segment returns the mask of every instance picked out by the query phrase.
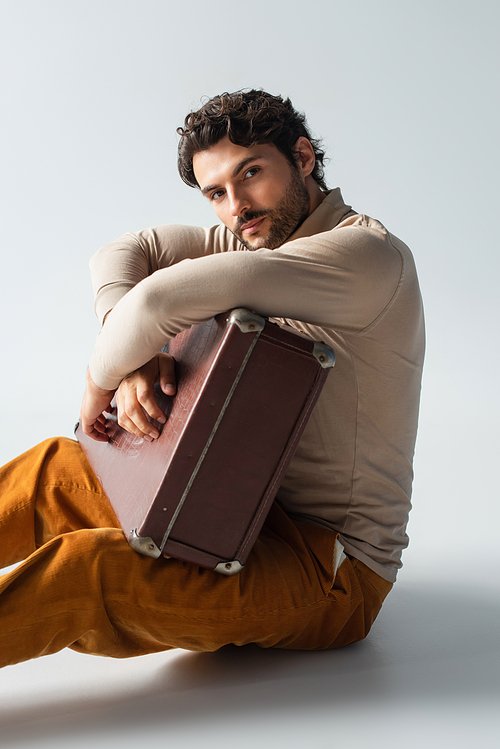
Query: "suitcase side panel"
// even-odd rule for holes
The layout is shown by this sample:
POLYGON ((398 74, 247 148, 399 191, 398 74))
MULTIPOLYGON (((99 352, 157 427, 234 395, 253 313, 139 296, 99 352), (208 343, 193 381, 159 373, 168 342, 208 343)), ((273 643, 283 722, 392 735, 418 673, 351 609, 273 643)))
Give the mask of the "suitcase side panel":
POLYGON ((179 506, 188 495, 191 504, 193 487, 198 486, 207 472, 206 455, 212 455, 212 443, 220 443, 220 431, 225 419, 225 415, 221 417, 226 405, 231 406, 232 393, 241 370, 245 371, 245 362, 258 337, 251 333, 243 333, 234 325, 228 328, 220 345, 204 384, 203 397, 198 399, 183 432, 179 447, 169 464, 169 470, 165 477, 159 494, 139 529, 139 535, 152 538, 161 550, 165 546, 166 537, 170 532, 171 523, 175 522, 180 510, 179 506))
POLYGON ((264 497, 252 521, 235 557, 241 564, 245 563, 249 553, 264 523, 273 501, 286 474, 287 469, 312 411, 318 399, 330 370, 323 370, 318 372, 317 377, 308 399, 296 423, 294 431, 270 481, 264 497))
MULTIPOLYGON (((200 549, 200 556, 209 553, 218 561, 236 558, 244 561, 271 505, 327 373, 311 355, 313 341, 298 338, 293 334, 270 325, 269 333, 261 335, 239 386, 239 392, 221 424, 220 431, 210 450, 210 465, 217 467, 200 471, 199 482, 193 485, 189 502, 181 512, 173 529, 171 539, 176 546, 175 556, 179 556, 179 544, 185 543, 200 549)), ((165 554, 174 551, 167 541, 165 554)), ((205 564, 200 557, 198 564, 205 564)))
POLYGON ((108 422, 110 441, 106 443, 98 443, 84 434, 80 426, 76 431, 76 436, 85 452, 123 528, 128 531, 141 525, 151 506, 169 468, 183 442, 183 434, 198 401, 202 399, 206 376, 213 364, 226 331, 224 326, 212 320, 185 331, 176 338, 173 350, 182 362, 176 369, 178 378, 178 396, 168 397, 155 385, 155 393, 158 403, 168 416, 165 428, 153 421, 161 433, 159 439, 151 443, 146 442, 122 429, 116 422, 116 408, 111 412, 108 422))

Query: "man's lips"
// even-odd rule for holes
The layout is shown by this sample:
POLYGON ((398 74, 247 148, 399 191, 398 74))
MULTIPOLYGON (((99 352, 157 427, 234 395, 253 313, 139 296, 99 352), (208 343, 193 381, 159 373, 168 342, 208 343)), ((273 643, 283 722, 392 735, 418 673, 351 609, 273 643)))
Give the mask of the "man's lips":
POLYGON ((255 219, 242 225, 240 232, 243 234, 251 234, 257 231, 266 217, 264 216, 260 218, 255 219))

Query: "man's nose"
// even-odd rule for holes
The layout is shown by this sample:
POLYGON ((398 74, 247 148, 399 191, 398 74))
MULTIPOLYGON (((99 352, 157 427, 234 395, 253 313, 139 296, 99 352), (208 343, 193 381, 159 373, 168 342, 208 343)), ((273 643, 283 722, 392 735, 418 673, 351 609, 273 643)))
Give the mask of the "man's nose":
POLYGON ((250 202, 248 198, 243 191, 233 191, 229 194, 230 206, 230 211, 232 216, 237 217, 242 215, 250 209, 250 202))

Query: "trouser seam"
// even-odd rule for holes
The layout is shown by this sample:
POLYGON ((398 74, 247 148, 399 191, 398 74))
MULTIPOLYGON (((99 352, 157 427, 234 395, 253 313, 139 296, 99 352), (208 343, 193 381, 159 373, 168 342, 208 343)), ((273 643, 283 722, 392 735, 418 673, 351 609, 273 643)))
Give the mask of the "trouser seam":
POLYGON ((75 613, 85 612, 86 613, 99 611, 104 607, 100 606, 91 609, 87 606, 80 608, 64 609, 63 611, 52 614, 41 619, 37 619, 37 620, 21 627, 16 627, 15 629, 8 631, 2 628, 2 634, 0 637, 8 636, 14 633, 20 633, 33 627, 38 626, 57 617, 64 616, 75 613))
POLYGON ((2 517, 0 519, 0 525, 4 524, 4 518, 6 519, 11 515, 24 509, 29 508, 33 501, 29 500, 24 503, 19 505, 18 506, 7 511, 2 513, 2 517))
POLYGON ((38 485, 48 488, 52 488, 56 487, 60 488, 75 489, 89 493, 97 495, 103 495, 104 493, 102 490, 89 488, 85 486, 81 486, 77 484, 72 483, 60 482, 47 482, 42 482, 38 485))
MULTIPOLYGON (((154 608, 155 613, 159 616, 169 616, 174 617, 180 620, 192 621, 195 619, 201 619, 202 621, 225 622, 234 622, 242 619, 246 621, 253 619, 261 620, 263 616, 267 616, 287 612, 298 612, 322 605, 328 603, 328 596, 320 600, 299 606, 276 608, 278 609, 247 613, 243 613, 235 617, 230 617, 214 616, 209 614, 205 615, 199 615, 197 611, 189 614, 182 614, 175 611, 163 610, 154 608)), ((106 603, 112 604, 113 602, 125 608, 133 609, 143 611, 149 611, 152 607, 144 607, 137 604, 132 604, 108 598, 106 603)))

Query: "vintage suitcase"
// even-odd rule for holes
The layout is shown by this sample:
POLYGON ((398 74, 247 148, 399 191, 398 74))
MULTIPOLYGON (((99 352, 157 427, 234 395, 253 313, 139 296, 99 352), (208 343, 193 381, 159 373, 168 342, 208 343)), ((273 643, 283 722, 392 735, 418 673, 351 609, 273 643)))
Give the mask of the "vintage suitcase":
POLYGON ((105 492, 132 547, 142 553, 153 557, 170 556, 227 574, 240 571, 263 524, 303 430, 335 358, 331 349, 288 328, 274 324, 247 310, 237 309, 190 328, 171 340, 165 349, 176 359, 177 396, 169 397, 155 386, 157 401, 168 417, 164 427, 154 422, 161 433, 156 442, 146 442, 123 430, 117 423, 114 409, 109 413, 109 443, 97 442, 86 436, 77 425, 76 434, 105 492))

